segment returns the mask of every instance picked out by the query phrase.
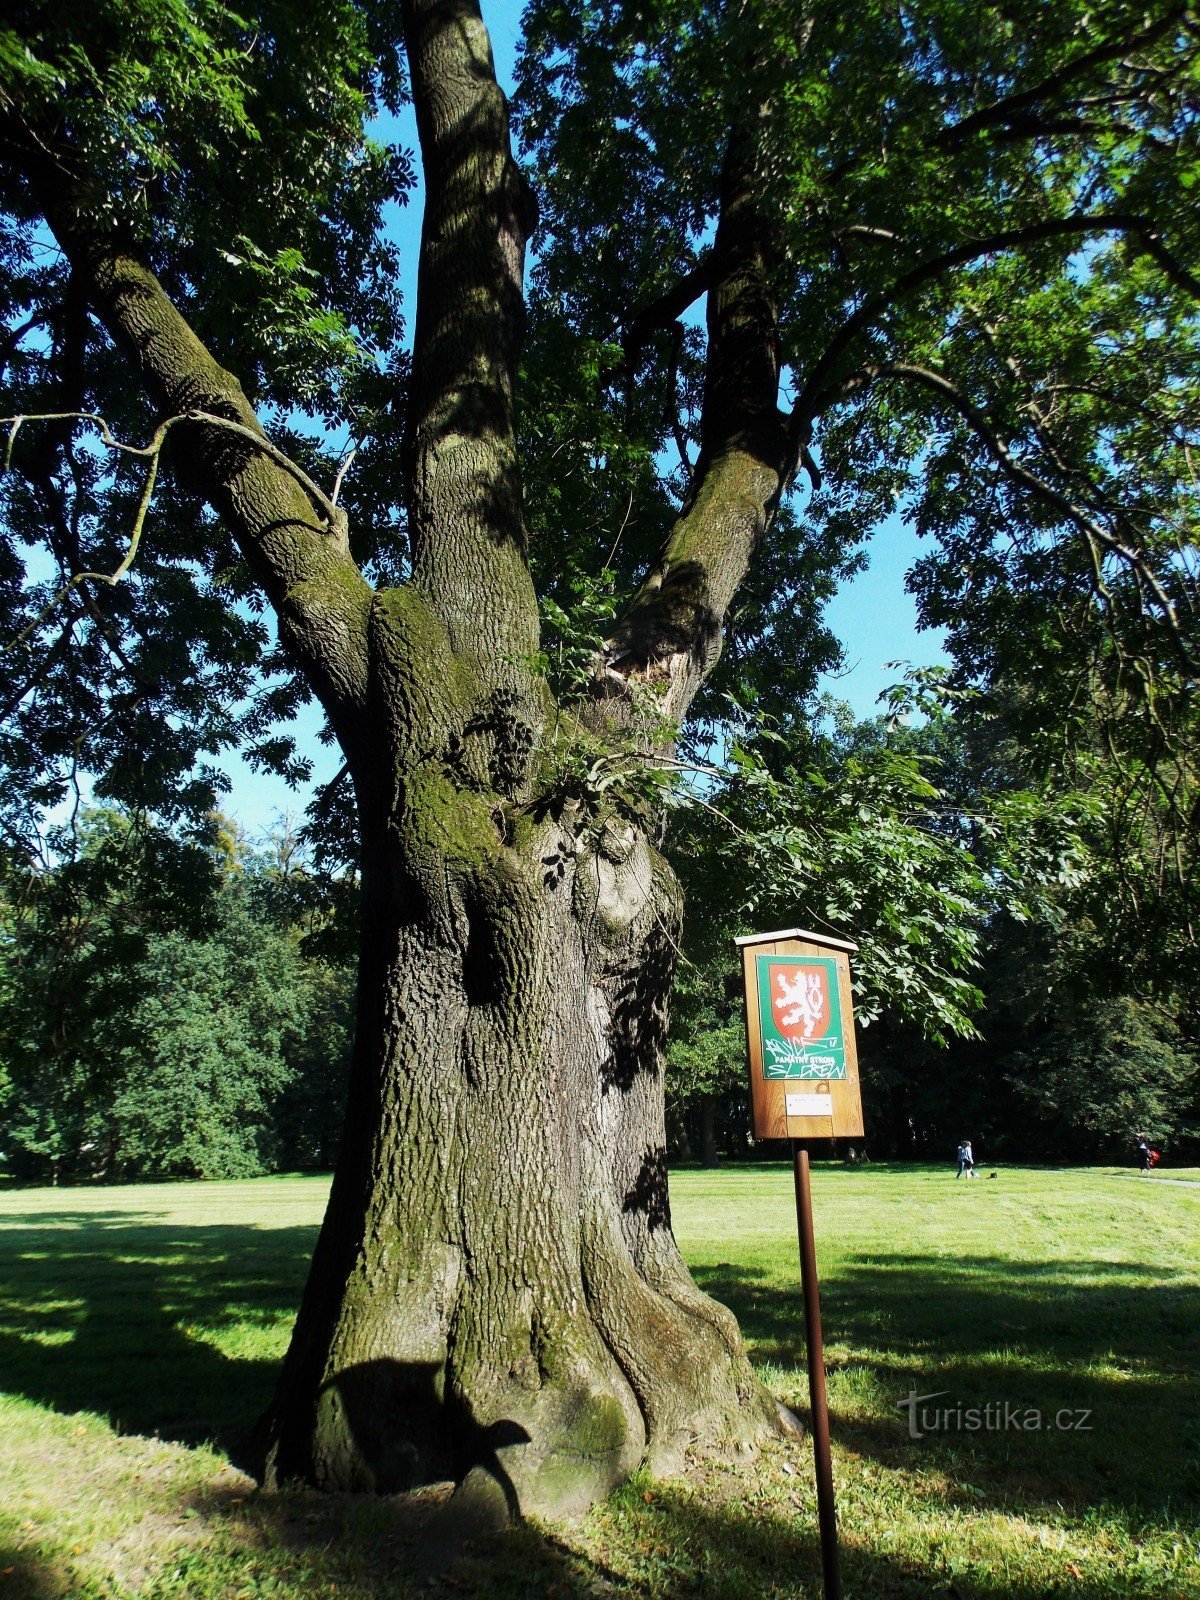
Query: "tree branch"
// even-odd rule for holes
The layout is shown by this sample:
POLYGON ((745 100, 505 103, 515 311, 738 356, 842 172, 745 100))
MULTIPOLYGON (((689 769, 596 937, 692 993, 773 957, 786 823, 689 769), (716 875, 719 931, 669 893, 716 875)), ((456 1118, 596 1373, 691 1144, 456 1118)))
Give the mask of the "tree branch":
POLYGON ((1074 500, 1025 466, 979 408, 944 374, 914 363, 896 362, 865 365, 843 385, 846 393, 886 381, 910 381, 929 390, 941 398, 964 419, 1007 478, 1052 508, 1084 534, 1096 560, 1096 581, 1103 593, 1104 581, 1098 562, 1097 547, 1121 559, 1131 569, 1140 587, 1151 595, 1186 675, 1194 679, 1200 675, 1200 664, 1190 651, 1171 600, 1141 554, 1118 539, 1074 500))
POLYGON ((48 203, 47 218, 85 285, 93 308, 132 363, 153 401, 169 414, 161 426, 172 431, 183 466, 231 526, 251 568, 278 613, 281 642, 305 672, 343 742, 355 747, 362 734, 361 717, 366 697, 366 632, 371 590, 350 557, 344 519, 320 489, 267 438, 237 380, 214 360, 143 262, 110 239, 96 238, 68 208, 48 203))
MULTIPOLYGON (((1080 55, 1056 74, 1025 90, 1017 91, 943 129, 925 146, 951 151, 962 146, 974 131, 1029 115, 1033 108, 1048 100, 1098 66, 1119 60, 1131 51, 1157 41, 1177 25, 1189 31, 1188 5, 1176 5, 1164 16, 1137 33, 1106 42, 1080 55)), ((1074 107, 1091 109, 1138 99, 1136 90, 1105 96, 1087 95, 1071 102, 1074 107)), ((863 157, 859 155, 835 165, 824 178, 825 186, 833 190, 861 167, 863 157)), ((1181 62, 1168 69, 1155 69, 1147 63, 1121 63, 1126 70, 1167 78, 1175 76, 1184 68, 1181 62)), ((1034 126, 1028 120, 1025 131, 1012 137, 1032 137, 1062 129, 1034 126)))
POLYGON ((514 389, 524 327, 523 282, 525 243, 536 219, 532 196, 511 155, 506 100, 496 81, 488 36, 476 0, 403 0, 402 10, 426 185, 406 454, 414 580, 442 616, 454 648, 478 656, 483 639, 493 654, 532 655, 539 637, 536 600, 525 560, 525 537, 516 449, 514 389))
POLYGON ((0 656, 7 655, 43 624, 72 589, 88 581, 113 587, 130 571, 137 554, 156 481, 162 450, 171 429, 183 423, 200 421, 248 440, 252 447, 268 456, 301 485, 319 511, 325 514, 331 532, 344 534, 344 518, 334 502, 270 440, 235 421, 201 411, 189 411, 163 420, 146 446, 136 446, 115 438, 105 418, 95 413, 71 411, 0 417, 0 426, 8 425, 0 477, 10 469, 15 441, 22 425, 29 422, 88 422, 95 425, 103 443, 110 449, 148 460, 148 469, 135 511, 125 555, 112 574, 85 570, 74 571, 49 604, 18 635, 0 650, 0 656))
POLYGON ((653 332, 674 322, 716 282, 720 262, 715 250, 709 250, 668 290, 659 297, 638 310, 623 326, 622 343, 628 368, 632 365, 638 353, 653 332))
POLYGON ((605 648, 603 674, 596 683, 598 697, 628 698, 628 679, 639 678, 653 684, 658 710, 671 726, 678 723, 720 653, 725 615, 768 528, 795 460, 777 404, 780 362, 774 244, 777 232, 763 215, 760 176, 756 169, 757 128, 750 122, 731 135, 724 166, 717 237, 708 261, 715 275, 708 287, 708 353, 698 458, 684 506, 663 551, 605 648))
POLYGON ((0 148, 19 174, 71 266, 73 281, 126 358, 162 417, 188 419, 174 428, 172 446, 185 472, 231 527, 250 568, 277 613, 281 644, 305 674, 348 754, 362 743, 368 667, 367 633, 372 591, 350 557, 345 523, 337 513, 326 527, 313 519, 314 504, 325 518, 330 502, 267 437, 237 379, 214 359, 139 253, 90 217, 84 174, 88 156, 26 118, 19 103, 0 102, 0 148))
POLYGON ((35 313, 19 325, 7 331, 4 338, 0 342, 0 378, 6 373, 8 365, 16 353, 23 339, 31 332, 45 324, 46 319, 44 315, 35 313))
POLYGON ((899 300, 954 269, 991 254, 1058 237, 1116 232, 1133 235, 1174 284, 1200 299, 1200 282, 1168 253, 1155 226, 1145 217, 1120 213, 1074 214, 1000 232, 980 239, 966 241, 954 249, 920 263, 896 279, 889 288, 869 300, 847 318, 812 367, 794 406, 793 417, 809 425, 820 412, 819 396, 838 361, 858 336, 866 331, 899 300))
POLYGON ((1047 78, 1025 90, 1004 97, 951 125, 933 141, 936 147, 949 150, 959 147, 975 132, 1009 122, 1029 112, 1047 100, 1059 98, 1065 88, 1097 67, 1119 59, 1132 51, 1156 42, 1182 21, 1188 9, 1186 5, 1177 5, 1138 32, 1116 40, 1109 40, 1082 54, 1047 78))
POLYGON ((688 443, 680 411, 679 382, 679 364, 684 344, 685 331, 683 325, 677 322, 674 327, 668 366, 665 419, 670 429, 680 460, 680 464, 689 488, 694 468, 687 447, 688 443))
POLYGON ((104 444, 111 449, 157 462, 167 433, 174 426, 183 422, 203 422, 244 439, 256 450, 267 456, 302 487, 314 506, 324 517, 330 531, 344 536, 344 515, 337 506, 334 498, 327 496, 310 477, 266 436, 234 420, 197 409, 165 419, 147 446, 135 446, 116 438, 105 419, 97 413, 74 411, 17 414, 0 418, 0 426, 8 425, 3 463, 0 467, 0 476, 10 468, 14 443, 20 429, 26 422, 50 422, 81 421, 95 424, 104 444))

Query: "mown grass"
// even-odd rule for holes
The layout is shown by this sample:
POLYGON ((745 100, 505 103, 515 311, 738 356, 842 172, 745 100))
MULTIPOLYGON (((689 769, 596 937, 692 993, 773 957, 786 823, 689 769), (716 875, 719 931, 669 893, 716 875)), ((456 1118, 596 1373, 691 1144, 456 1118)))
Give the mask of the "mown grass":
MULTIPOLYGON (((260 1495, 229 1462, 239 1431, 268 1399, 325 1197, 324 1182, 306 1178, 243 1183, 0 1193, 0 1600, 216 1600, 478 1596, 483 1600, 629 1596, 795 1597, 820 1594, 809 1445, 775 1445, 754 1462, 698 1463, 672 1483, 635 1482, 578 1527, 524 1528, 442 1573, 421 1558, 427 1501, 260 1495)), ((846 1591, 849 1597, 1200 1596, 1200 1188, 1101 1170, 1003 1170, 967 1184, 943 1170, 817 1167, 814 1180, 846 1591), (937 1432, 913 1441, 895 1404, 909 1391, 950 1391, 941 1402, 1089 1412, 1089 1430, 937 1432)), ((675 1176, 675 1227, 700 1282, 737 1311, 755 1358, 780 1396, 802 1410, 806 1402, 790 1172, 782 1165, 675 1176)))

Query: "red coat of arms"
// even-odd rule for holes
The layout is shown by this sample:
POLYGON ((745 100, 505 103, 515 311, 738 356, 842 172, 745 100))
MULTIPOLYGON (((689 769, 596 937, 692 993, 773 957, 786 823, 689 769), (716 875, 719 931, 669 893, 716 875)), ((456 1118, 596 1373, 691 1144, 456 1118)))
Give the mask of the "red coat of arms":
POLYGON ((790 964, 770 964, 769 975, 772 1018, 780 1035, 795 1042, 805 1042, 824 1037, 828 1031, 831 1012, 827 973, 823 966, 803 966, 790 964))

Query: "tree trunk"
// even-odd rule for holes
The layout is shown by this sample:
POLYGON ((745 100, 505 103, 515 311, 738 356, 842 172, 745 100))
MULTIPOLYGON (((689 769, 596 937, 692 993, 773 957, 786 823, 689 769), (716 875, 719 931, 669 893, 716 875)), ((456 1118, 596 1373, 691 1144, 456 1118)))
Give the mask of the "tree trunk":
POLYGON ((677 1160, 685 1162, 691 1161, 693 1157, 687 1111, 677 1105, 673 1108, 668 1107, 667 1117, 669 1154, 674 1155, 677 1160))
POLYGON ((724 618, 794 467, 794 442, 777 405, 780 357, 773 235, 758 207, 754 105, 728 144, 708 300, 709 356, 698 463, 687 503, 599 661, 589 701, 557 709, 536 670, 540 618, 526 551, 516 421, 525 246, 536 207, 510 152, 508 116, 476 0, 402 0, 401 9, 427 190, 403 457, 410 579, 376 593, 352 559, 346 515, 268 440, 241 385, 208 350, 142 257, 94 215, 89 185, 68 183, 42 137, 18 140, 44 212, 98 314, 172 431, 176 460, 226 520, 279 622, 279 639, 323 705, 355 783, 362 834, 363 936, 353 1082, 330 1204, 262 1448, 266 1481, 299 1477, 327 1487, 393 1489, 448 1475, 488 1482, 508 1507, 560 1512, 588 1504, 644 1460, 659 1470, 675 1465, 690 1442, 748 1441, 781 1418, 749 1367, 733 1316, 696 1290, 674 1245, 667 1194, 662 1058, 680 899, 672 874, 613 790, 587 786, 595 761, 632 764, 668 748, 719 648, 724 618))
MULTIPOLYGON (((364 839, 364 912, 356 1051, 344 1139, 328 1211, 267 1433, 266 1481, 301 1478, 327 1488, 388 1490, 475 1473, 501 1489, 508 1509, 564 1514, 587 1506, 646 1460, 656 1471, 674 1468, 693 1441, 751 1441, 779 1421, 778 1409, 750 1369, 733 1315, 694 1286, 670 1232, 662 1075, 668 999, 681 900, 671 869, 633 824, 579 802, 504 804, 498 790, 525 782, 529 740, 510 722, 511 700, 493 693, 449 712, 456 679, 430 662, 425 723, 411 726, 412 697, 377 697, 391 782, 358 787, 364 839), (401 704, 407 725, 388 726, 401 704)), ((413 595, 381 597, 373 630, 381 690, 406 669, 402 632, 388 628, 387 605, 416 606, 413 595)))
POLYGON ((700 1125, 701 1164, 705 1169, 716 1169, 719 1164, 716 1131, 717 1098, 712 1095, 705 1095, 701 1097, 699 1109, 700 1125))

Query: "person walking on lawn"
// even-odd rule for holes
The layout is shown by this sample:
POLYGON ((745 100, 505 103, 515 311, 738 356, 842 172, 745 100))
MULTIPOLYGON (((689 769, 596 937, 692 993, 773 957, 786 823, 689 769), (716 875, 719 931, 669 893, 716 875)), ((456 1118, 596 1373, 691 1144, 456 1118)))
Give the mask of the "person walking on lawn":
POLYGON ((1140 1170, 1144 1173, 1150 1172, 1161 1159, 1161 1152, 1151 1145, 1147 1134, 1143 1131, 1136 1134, 1136 1147, 1139 1159, 1140 1170))

